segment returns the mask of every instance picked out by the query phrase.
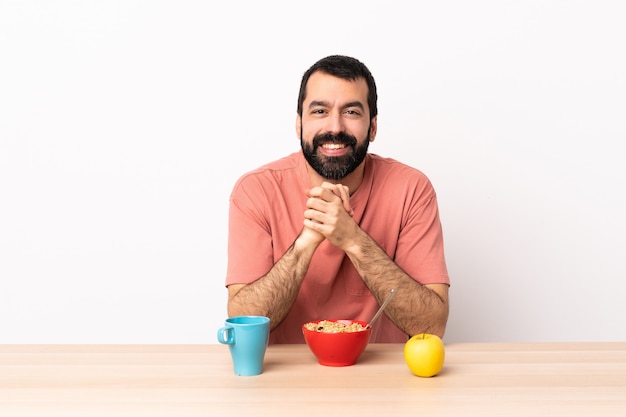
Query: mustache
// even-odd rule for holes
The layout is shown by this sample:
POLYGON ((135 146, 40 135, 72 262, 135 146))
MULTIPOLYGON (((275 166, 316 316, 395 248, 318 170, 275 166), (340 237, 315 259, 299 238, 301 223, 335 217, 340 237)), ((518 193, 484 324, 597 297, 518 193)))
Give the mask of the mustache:
POLYGON ((314 148, 320 147, 323 143, 339 143, 344 144, 348 146, 356 146, 357 142, 356 137, 353 136, 344 132, 340 132, 337 134, 327 133, 316 135, 313 139, 312 143, 314 148))

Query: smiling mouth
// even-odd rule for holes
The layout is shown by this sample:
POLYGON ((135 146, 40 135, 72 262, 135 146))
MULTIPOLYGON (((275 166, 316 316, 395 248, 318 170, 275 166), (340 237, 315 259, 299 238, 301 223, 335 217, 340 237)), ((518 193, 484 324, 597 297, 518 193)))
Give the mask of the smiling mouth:
POLYGON ((322 148, 332 150, 336 150, 344 148, 348 145, 340 143, 339 143, 325 143, 321 145, 322 148))

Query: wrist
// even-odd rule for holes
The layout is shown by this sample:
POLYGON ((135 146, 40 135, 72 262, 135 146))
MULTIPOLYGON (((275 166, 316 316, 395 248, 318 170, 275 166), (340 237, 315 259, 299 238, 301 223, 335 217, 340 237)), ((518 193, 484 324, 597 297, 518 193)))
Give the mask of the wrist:
POLYGON ((369 258, 373 256, 377 256, 378 251, 384 252, 376 242, 366 233, 360 229, 359 229, 354 237, 345 239, 341 247, 341 248, 351 259, 362 259, 365 257, 369 258))
POLYGON ((306 227, 304 227, 294 242, 293 248, 298 252, 305 253, 310 253, 312 257, 312 255, 324 239, 324 237, 318 233, 306 227))

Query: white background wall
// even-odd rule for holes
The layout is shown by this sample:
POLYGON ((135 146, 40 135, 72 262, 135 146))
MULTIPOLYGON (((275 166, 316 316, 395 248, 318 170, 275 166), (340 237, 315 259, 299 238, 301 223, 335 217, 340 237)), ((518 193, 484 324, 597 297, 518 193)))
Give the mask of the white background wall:
POLYGON ((426 172, 438 191, 452 285, 447 341, 559 341, 626 340, 626 220, 626 172, 623 149, 626 143, 626 3, 621 1, 418 1, 408 2, 154 1, 0 1, 0 343, 215 343, 215 332, 224 318, 228 194, 236 179, 246 171, 298 149, 294 126, 297 94, 302 73, 318 58, 336 53, 353 55, 368 64, 379 85, 379 133, 371 152, 400 159, 426 172))

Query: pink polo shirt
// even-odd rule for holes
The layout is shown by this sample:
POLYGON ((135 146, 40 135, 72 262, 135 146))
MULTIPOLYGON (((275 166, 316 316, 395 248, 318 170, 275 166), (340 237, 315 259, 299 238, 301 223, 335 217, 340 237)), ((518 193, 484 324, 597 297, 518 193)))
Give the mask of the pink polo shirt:
MULTIPOLYGON (((397 161, 371 154, 366 157, 363 182, 350 199, 355 221, 367 232, 401 269, 421 284, 443 283, 450 285, 444 256, 443 239, 435 191, 427 177, 419 171, 397 161)), ((242 176, 235 185, 230 198, 228 254, 226 285, 251 283, 266 274, 292 244, 302 229, 306 199, 305 190, 310 188, 305 159, 300 151, 263 166, 242 176)), ((314 255, 295 302, 286 318, 270 335, 270 343, 304 343, 301 327, 305 322, 321 319, 350 319, 369 320, 376 312, 378 304, 343 251, 324 240, 314 255)), ((372 331, 371 342, 405 342, 408 336, 399 329, 383 314, 372 331)))

